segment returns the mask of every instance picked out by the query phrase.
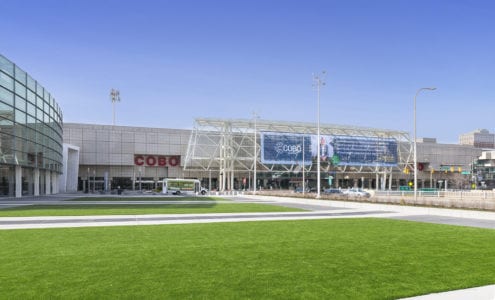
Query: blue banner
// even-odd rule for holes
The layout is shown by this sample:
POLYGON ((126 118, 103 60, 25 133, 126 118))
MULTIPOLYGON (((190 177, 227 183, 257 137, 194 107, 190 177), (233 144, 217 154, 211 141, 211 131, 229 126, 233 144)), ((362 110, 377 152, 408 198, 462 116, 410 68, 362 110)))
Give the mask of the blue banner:
POLYGON ((261 162, 269 164, 303 164, 303 151, 304 153, 304 165, 310 165, 316 158, 319 148, 321 161, 337 166, 378 166, 382 167, 391 166, 397 166, 398 162, 398 141, 392 138, 385 138, 358 136, 324 135, 320 135, 320 140, 317 142, 317 135, 311 135, 287 133, 261 132, 261 162))
POLYGON ((398 144, 396 140, 391 138, 362 137, 358 136, 333 136, 333 140, 330 145, 333 149, 334 155, 333 160, 339 162, 335 165, 364 166, 397 166, 398 162, 398 144))
POLYGON ((260 132, 261 140, 261 162, 268 164, 303 164, 304 159, 304 165, 311 165, 312 161, 311 148, 311 135, 284 133, 260 132))

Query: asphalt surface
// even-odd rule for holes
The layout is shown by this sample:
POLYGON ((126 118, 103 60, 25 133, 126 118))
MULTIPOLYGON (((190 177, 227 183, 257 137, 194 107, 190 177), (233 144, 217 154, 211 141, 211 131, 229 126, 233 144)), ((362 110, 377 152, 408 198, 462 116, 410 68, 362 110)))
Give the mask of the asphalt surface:
POLYGON ((392 217, 390 218, 395 219, 406 220, 418 222, 432 223, 452 225, 461 226, 475 227, 482 228, 495 229, 495 220, 483 220, 472 218, 460 218, 444 216, 426 215, 411 215, 407 216, 403 216, 392 217))

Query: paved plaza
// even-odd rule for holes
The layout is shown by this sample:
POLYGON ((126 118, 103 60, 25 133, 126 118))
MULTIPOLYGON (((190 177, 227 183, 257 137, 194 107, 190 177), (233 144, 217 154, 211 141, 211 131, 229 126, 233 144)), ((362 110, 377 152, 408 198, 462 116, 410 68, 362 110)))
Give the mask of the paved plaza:
MULTIPOLYGON (((227 196, 228 203, 261 203, 303 209, 308 211, 302 212, 237 213, 191 214, 135 215, 78 216, 38 217, 0 217, 0 229, 43 228, 66 227, 103 226, 122 226, 168 224, 257 221, 317 219, 344 218, 360 218, 364 217, 387 218, 434 223, 495 229, 495 212, 491 212, 406 206, 343 201, 319 200, 306 198, 276 197, 253 195, 227 196)), ((154 204, 174 205, 179 204, 207 204, 212 202, 202 200, 198 201, 159 201, 151 199, 147 201, 132 201, 134 196, 125 197, 125 201, 64 201, 78 197, 88 197, 88 194, 63 194, 57 195, 16 199, 6 199, 0 200, 0 208, 37 204, 50 205, 66 205, 75 206, 83 204, 95 204, 110 205, 133 204, 139 205, 154 204)), ((159 196, 149 195, 150 198, 159 196)))

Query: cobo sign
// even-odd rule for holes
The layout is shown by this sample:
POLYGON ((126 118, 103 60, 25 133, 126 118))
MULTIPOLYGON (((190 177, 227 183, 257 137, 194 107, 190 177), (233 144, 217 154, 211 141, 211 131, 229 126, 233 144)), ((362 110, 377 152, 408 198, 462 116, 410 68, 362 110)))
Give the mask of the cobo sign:
POLYGON ((172 167, 180 165, 180 156, 171 156, 149 155, 135 155, 134 160, 134 164, 138 166, 152 166, 150 167, 156 166, 161 167, 170 166, 172 167))

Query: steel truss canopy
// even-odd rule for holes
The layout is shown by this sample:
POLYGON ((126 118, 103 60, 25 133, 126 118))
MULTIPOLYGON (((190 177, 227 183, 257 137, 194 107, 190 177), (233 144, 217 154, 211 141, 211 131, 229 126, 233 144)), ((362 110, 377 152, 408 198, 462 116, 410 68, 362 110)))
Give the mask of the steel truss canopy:
MULTIPOLYGON (((302 163, 274 164, 261 163, 261 143, 260 132, 317 135, 317 124, 311 123, 264 120, 255 118, 251 119, 228 119, 196 118, 189 142, 184 165, 184 170, 208 171, 214 171, 229 177, 236 173, 245 174, 254 170, 254 162, 256 161, 256 172, 299 172, 303 167, 306 172, 316 172, 316 164, 307 165, 302 163)), ((401 172, 407 167, 411 168, 412 143, 407 132, 363 127, 328 124, 320 124, 320 135, 360 137, 380 139, 394 139, 397 143, 397 162, 396 166, 343 165, 321 164, 321 172, 370 173, 384 173, 401 172)))

